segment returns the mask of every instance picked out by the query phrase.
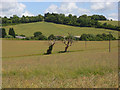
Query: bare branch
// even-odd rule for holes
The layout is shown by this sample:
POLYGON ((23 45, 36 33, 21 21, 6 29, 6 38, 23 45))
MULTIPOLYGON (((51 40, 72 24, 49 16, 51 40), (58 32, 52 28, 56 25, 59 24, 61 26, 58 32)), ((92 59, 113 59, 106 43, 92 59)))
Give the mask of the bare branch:
POLYGON ((54 45, 56 40, 49 40, 48 42, 50 47, 51 44, 52 45, 54 45))
POLYGON ((64 44, 67 45, 67 41, 63 41, 64 44))
POLYGON ((64 38, 63 44, 64 43, 66 45, 65 48, 65 52, 67 52, 68 47, 72 45, 73 41, 73 36, 69 33, 68 32, 68 37, 64 38))

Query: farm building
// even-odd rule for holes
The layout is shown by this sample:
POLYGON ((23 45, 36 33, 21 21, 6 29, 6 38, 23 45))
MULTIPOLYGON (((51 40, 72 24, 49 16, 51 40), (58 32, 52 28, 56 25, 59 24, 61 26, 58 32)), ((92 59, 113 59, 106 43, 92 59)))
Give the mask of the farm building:
POLYGON ((80 38, 80 36, 73 36, 76 38, 80 38))
POLYGON ((21 39, 25 39, 27 37, 17 36, 16 37, 16 38, 21 39))

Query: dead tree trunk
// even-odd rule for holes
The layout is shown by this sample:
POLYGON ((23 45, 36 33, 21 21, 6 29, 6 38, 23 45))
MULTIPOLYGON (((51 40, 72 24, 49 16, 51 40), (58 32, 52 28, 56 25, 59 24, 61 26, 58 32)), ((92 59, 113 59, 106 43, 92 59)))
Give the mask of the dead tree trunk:
POLYGON ((53 49, 53 47, 55 44, 55 40, 52 42, 51 43, 49 47, 49 49, 48 49, 46 54, 51 54, 53 49))
POLYGON ((65 38, 64 41, 63 41, 66 46, 65 47, 65 51, 63 52, 67 52, 67 51, 70 45, 71 46, 73 42, 73 38, 69 33, 69 35, 66 40, 65 38))
POLYGON ((66 53, 69 46, 67 45, 65 48, 65 51, 66 53))

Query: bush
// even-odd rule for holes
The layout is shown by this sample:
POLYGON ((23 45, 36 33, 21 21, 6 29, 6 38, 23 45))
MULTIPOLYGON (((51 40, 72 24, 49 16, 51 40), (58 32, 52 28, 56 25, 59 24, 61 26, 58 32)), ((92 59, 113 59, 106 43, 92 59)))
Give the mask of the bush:
POLYGON ((80 39, 81 38, 75 37, 74 36, 74 40, 79 41, 80 39))
POLYGON ((103 39, 99 37, 96 36, 95 38, 97 38, 94 40, 99 41, 103 41, 103 39))
POLYGON ((35 40, 35 37, 31 36, 30 37, 26 37, 25 39, 22 40, 35 40))
POLYGON ((88 37, 92 35, 89 34, 82 34, 80 38, 80 40, 85 41, 89 41, 90 37, 88 37))
POLYGON ((61 36, 57 36, 56 39, 59 40, 63 40, 65 39, 61 36))
POLYGON ((47 37, 43 35, 38 35, 40 36, 34 37, 34 40, 47 40, 47 37))
POLYGON ((97 34, 96 36, 91 34, 82 34, 80 38, 80 40, 85 41, 97 41, 110 40, 108 39, 112 40, 116 40, 115 36, 114 38, 112 34, 108 34, 102 33, 104 34, 97 34))
POLYGON ((47 40, 47 37, 43 35, 42 36, 42 32, 35 32, 34 35, 34 37, 31 37, 31 39, 36 40, 47 40))
POLYGON ((34 35, 34 37, 36 37, 40 35, 42 35, 42 33, 40 32, 35 32, 34 35))
POLYGON ((31 38, 27 37, 23 40, 31 40, 29 39, 31 38))
POLYGON ((52 33, 48 38, 48 40, 51 40, 56 39, 56 38, 52 33))
POLYGON ((7 35, 7 36, 4 37, 6 38, 15 38, 11 35, 7 35))
POLYGON ((70 34, 66 37, 64 38, 67 39, 72 39, 73 41, 74 37, 74 36, 70 34))

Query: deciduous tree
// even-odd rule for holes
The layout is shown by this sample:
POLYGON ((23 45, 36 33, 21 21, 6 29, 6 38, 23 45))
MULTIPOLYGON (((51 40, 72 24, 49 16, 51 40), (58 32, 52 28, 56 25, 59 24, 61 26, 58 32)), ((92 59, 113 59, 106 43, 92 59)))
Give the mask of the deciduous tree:
POLYGON ((13 36, 15 39, 15 32, 13 28, 10 28, 9 31, 9 35, 13 36))
POLYGON ((66 38, 65 37, 63 42, 65 45, 65 51, 63 52, 67 52, 68 48, 72 45, 73 41, 73 36, 72 35, 68 33, 68 36, 66 38))

